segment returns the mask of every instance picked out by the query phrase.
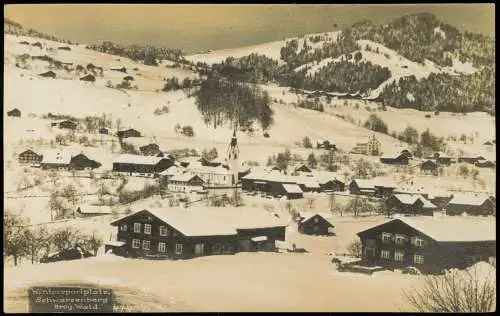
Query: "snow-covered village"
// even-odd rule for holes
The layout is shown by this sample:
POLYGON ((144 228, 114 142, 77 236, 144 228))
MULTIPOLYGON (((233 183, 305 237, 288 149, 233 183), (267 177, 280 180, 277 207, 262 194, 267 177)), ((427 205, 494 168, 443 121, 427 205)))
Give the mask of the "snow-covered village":
POLYGON ((346 5, 84 5, 79 6, 34 4, 4 6, 4 141, 4 312, 96 312, 97 307, 69 303, 39 306, 33 302, 33 287, 110 289, 113 293, 112 312, 488 312, 496 310, 496 183, 494 5, 395 6, 389 15, 382 6, 360 5, 353 9, 346 5), (178 22, 179 28, 156 29, 152 26, 178 22), (164 30, 188 34, 161 35, 164 30), (306 27, 306 16, 316 21, 306 27), (334 20, 343 13, 349 18, 334 20))

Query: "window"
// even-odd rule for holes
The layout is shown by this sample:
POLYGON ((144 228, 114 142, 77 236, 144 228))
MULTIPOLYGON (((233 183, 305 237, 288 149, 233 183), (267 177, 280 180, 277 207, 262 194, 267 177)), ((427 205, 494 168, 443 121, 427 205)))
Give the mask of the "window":
POLYGON ((127 224, 125 223, 120 226, 120 231, 125 231, 123 232, 127 231, 127 224))
POLYGON ((380 254, 381 259, 384 259, 389 260, 390 258, 390 251, 386 250, 381 250, 381 256, 380 254))
POLYGON ((232 251, 232 245, 229 243, 224 243, 223 248, 223 253, 231 253, 232 251))
POLYGON ((412 240, 412 244, 419 247, 423 247, 424 245, 424 240, 421 238, 417 237, 413 237, 412 240))
POLYGON ((178 256, 179 255, 183 253, 183 244, 176 244, 175 252, 178 256))
POLYGON ((140 248, 140 240, 138 239, 133 239, 132 242, 132 248, 140 248))
POLYGON ((134 223, 134 232, 136 233, 140 233, 141 231, 141 223, 134 223))
POLYGON ((166 251, 166 243, 164 242, 159 242, 158 245, 158 252, 165 253, 166 251))
POLYGON ((160 226, 160 236, 167 236, 167 227, 165 226, 160 226))
POLYGON ((413 260, 415 264, 423 264, 424 262, 424 256, 416 254, 415 254, 413 260))
POLYGON ((404 258, 404 252, 402 251, 395 251, 394 256, 394 260, 397 261, 402 262, 404 258))
POLYGON ((144 233, 147 234, 151 234, 151 224, 145 224, 144 227, 144 233))
POLYGON ((213 253, 216 254, 220 254, 221 252, 221 244, 219 243, 215 243, 213 246, 213 253))
POLYGON ((369 247, 375 247, 376 245, 376 240, 374 239, 366 239, 366 246, 369 247))
POLYGON ((142 249, 147 250, 151 249, 150 248, 150 241, 148 240, 143 240, 142 245, 142 249))
POLYGON ((395 243, 398 244, 403 245, 406 239, 406 237, 404 235, 396 234, 395 239, 395 243))
POLYGON ((392 234, 388 233, 384 233, 386 232, 382 233, 382 241, 387 243, 392 241, 392 234))

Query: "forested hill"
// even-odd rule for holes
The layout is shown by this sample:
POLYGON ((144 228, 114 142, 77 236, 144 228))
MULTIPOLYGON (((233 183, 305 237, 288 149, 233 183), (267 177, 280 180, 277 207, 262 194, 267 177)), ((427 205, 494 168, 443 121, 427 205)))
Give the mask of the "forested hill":
POLYGON ((438 110, 458 112, 481 111, 494 111, 495 80, 494 61, 495 63, 494 39, 483 35, 460 31, 454 27, 439 21, 433 14, 421 13, 398 18, 386 25, 376 25, 369 21, 362 21, 342 30, 333 40, 328 34, 289 39, 281 49, 279 62, 263 52, 236 59, 230 57, 222 63, 212 65, 218 74, 235 77, 240 80, 259 83, 274 82, 287 86, 308 90, 318 90, 359 95, 382 102, 393 107, 407 107, 423 110, 438 110))
POLYGON ((38 31, 34 29, 26 29, 20 24, 16 22, 4 17, 4 34, 10 34, 18 36, 26 36, 35 37, 48 40, 64 43, 71 44, 77 44, 68 40, 64 40, 56 37, 56 36, 51 35, 38 31))

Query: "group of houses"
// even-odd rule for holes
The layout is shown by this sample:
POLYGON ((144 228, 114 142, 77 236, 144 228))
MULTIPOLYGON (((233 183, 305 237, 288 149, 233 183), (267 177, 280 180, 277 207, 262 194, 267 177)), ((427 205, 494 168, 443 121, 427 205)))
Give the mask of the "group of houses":
POLYGON ((18 155, 18 160, 20 164, 29 165, 39 167, 45 170, 49 169, 70 170, 89 170, 99 168, 102 164, 94 160, 90 159, 84 153, 73 154, 72 152, 61 150, 48 150, 40 154, 37 153, 31 149, 29 149, 22 152, 18 155))

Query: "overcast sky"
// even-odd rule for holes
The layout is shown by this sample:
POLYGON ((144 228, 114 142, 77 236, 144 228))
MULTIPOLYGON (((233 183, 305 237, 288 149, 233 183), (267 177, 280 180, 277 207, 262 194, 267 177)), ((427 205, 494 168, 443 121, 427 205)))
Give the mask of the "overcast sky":
POLYGON ((432 13, 445 22, 454 25, 460 29, 494 36, 494 4, 377 5, 205 5, 201 4, 181 5, 151 4, 147 5, 127 4, 114 5, 108 4, 76 4, 72 5, 52 4, 31 4, 29 5, 4 5, 5 16, 30 28, 82 43, 93 43, 103 39, 125 44, 149 44, 183 49, 187 54, 201 50, 229 48, 256 44, 303 34, 336 30, 333 25, 346 26, 363 19, 369 19, 376 23, 385 23, 396 17, 411 13, 426 12, 432 13))

